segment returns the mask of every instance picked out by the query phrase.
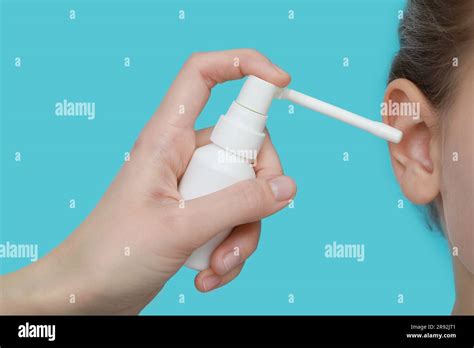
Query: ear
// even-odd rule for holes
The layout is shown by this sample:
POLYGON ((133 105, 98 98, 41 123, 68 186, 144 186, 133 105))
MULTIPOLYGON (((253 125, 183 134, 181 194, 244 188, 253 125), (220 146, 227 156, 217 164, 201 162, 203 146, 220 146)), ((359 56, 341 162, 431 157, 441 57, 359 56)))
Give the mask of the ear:
POLYGON ((389 147, 393 168, 404 195, 415 204, 426 204, 434 200, 440 192, 440 148, 438 132, 438 116, 429 101, 417 86, 407 79, 395 79, 387 87, 382 106, 383 119, 385 123, 403 131, 402 141, 398 144, 389 143, 389 147))

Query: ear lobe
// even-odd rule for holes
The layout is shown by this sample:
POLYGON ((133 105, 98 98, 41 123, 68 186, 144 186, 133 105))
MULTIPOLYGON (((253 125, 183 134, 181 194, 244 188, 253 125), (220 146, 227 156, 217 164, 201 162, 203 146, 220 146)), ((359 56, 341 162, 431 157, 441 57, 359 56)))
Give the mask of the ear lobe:
POLYGON ((439 193, 440 189, 438 137, 436 136, 437 128, 437 116, 433 108, 422 92, 411 81, 404 79, 395 79, 387 87, 382 108, 384 122, 398 129, 402 130, 404 134, 402 140, 399 144, 389 143, 389 149, 395 174, 405 196, 415 204, 425 204, 434 200, 439 193))

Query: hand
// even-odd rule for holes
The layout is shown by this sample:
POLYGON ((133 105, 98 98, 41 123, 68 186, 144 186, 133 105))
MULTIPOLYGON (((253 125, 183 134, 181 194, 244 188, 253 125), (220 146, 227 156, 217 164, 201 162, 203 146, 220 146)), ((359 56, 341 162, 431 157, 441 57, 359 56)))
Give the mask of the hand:
POLYGON ((284 208, 295 194, 296 186, 290 178, 283 176, 280 162, 268 136, 259 155, 256 168, 257 179, 240 182, 221 191, 186 202, 185 209, 181 208, 178 184, 195 149, 209 142, 210 129, 194 132, 194 123, 209 98, 211 89, 217 84, 252 74, 282 87, 289 83, 291 77, 256 51, 245 49, 239 50, 194 54, 184 65, 159 107, 135 143, 130 161, 126 163, 97 206, 82 224, 60 245, 44 258, 22 270, 3 277, 1 304, 4 312, 17 313, 137 313, 154 298, 169 278, 177 272, 192 252, 222 230, 236 226, 230 235, 213 253, 210 268, 199 273, 194 280, 199 291, 209 291, 229 282, 239 274, 245 261, 256 249, 261 227, 259 220, 284 208), (240 256, 234 256, 234 247, 239 247, 240 256), (233 65, 236 57, 241 61, 238 67, 233 65))

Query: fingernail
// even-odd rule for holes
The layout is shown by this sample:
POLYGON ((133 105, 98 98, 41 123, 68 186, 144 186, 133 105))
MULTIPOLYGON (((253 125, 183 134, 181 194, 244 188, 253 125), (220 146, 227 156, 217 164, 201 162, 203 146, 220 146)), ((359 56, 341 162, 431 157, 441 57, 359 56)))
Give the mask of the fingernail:
POLYGON ((223 257, 223 262, 225 270, 225 272, 227 272, 235 267, 241 263, 241 258, 240 253, 237 253, 237 256, 236 253, 233 251, 231 251, 223 257))
POLYGON ((277 201, 285 201, 291 199, 294 191, 294 186, 293 181, 288 177, 284 176, 280 176, 270 180, 269 183, 274 196, 277 201))
POLYGON ((219 276, 215 275, 210 275, 212 276, 208 276, 203 279, 202 282, 205 291, 213 290, 211 289, 215 288, 221 281, 221 279, 219 276))

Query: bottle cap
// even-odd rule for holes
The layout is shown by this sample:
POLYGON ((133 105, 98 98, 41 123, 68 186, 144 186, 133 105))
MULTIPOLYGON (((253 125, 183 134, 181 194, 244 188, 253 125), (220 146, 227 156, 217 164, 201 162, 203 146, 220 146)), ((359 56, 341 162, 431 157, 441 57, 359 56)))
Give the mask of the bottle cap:
POLYGON ((266 115, 274 97, 283 89, 255 76, 249 75, 236 100, 237 103, 244 107, 262 115, 266 115))
POLYGON ((221 116, 213 130, 210 140, 217 145, 237 155, 251 160, 255 160, 265 138, 264 130, 266 125, 268 110, 275 95, 280 92, 280 88, 254 76, 249 76, 243 86, 237 99, 232 103, 225 116, 221 116))

